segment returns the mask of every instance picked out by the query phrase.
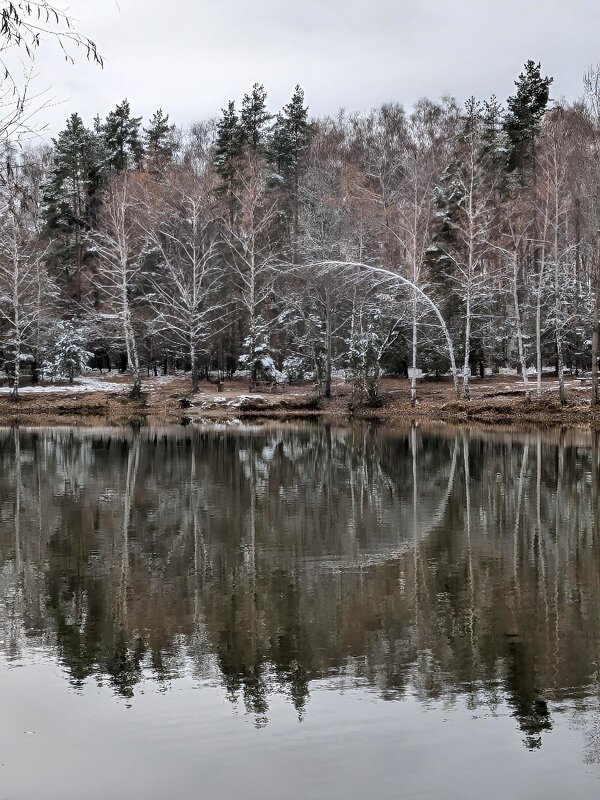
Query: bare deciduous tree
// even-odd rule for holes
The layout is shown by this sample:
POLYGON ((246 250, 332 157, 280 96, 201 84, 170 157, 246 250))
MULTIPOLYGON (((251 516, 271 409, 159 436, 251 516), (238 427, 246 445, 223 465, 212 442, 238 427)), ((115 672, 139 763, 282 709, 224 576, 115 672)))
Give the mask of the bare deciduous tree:
POLYGON ((266 301, 272 296, 275 275, 276 245, 274 238, 279 218, 279 210, 276 197, 268 188, 266 165, 257 156, 250 156, 239 180, 239 186, 235 192, 237 212, 233 220, 223 216, 222 225, 223 235, 231 257, 229 264, 239 303, 243 313, 246 335, 243 345, 245 366, 249 369, 252 383, 256 383, 258 363, 269 355, 266 351, 269 335, 269 321, 264 315, 266 301))
POLYGON ((113 181, 105 195, 99 228, 94 237, 98 258, 98 268, 93 280, 101 295, 103 306, 101 313, 104 319, 116 320, 121 330, 125 345, 128 364, 132 374, 132 397, 140 398, 142 386, 139 356, 133 320, 133 311, 135 292, 139 285, 143 239, 136 217, 137 202, 132 193, 131 178, 124 172, 113 181))
POLYGON ((151 302, 158 316, 158 323, 186 348, 190 361, 193 394, 197 392, 199 383, 198 354, 211 335, 216 319, 223 316, 229 302, 217 293, 223 273, 217 258, 219 250, 218 225, 212 202, 210 178, 173 173, 161 185, 159 204, 146 205, 147 212, 142 225, 150 243, 159 258, 151 280, 152 295, 151 302))

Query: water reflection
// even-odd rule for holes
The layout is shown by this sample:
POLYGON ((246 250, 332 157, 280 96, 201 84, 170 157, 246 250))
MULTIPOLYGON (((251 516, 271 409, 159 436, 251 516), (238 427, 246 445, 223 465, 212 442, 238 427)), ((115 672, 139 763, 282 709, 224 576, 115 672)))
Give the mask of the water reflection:
MULTIPOLYGON (((140 681, 151 678, 167 689, 172 679, 185 675, 222 684, 230 700, 250 713, 258 727, 267 724, 274 695, 284 694, 301 718, 310 713, 311 682, 330 678, 334 687, 362 686, 391 701, 413 694, 422 702, 465 700, 469 708, 491 712, 508 703, 527 748, 539 749, 561 703, 573 708, 600 699, 600 546, 598 532, 598 435, 579 432, 509 434, 411 427, 395 432, 364 426, 287 426, 126 430, 0 430, 0 648, 8 662, 28 664, 40 653, 61 663, 72 685, 80 688, 91 677, 131 700, 140 681)), ((599 759, 597 728, 586 732, 590 762, 599 759)))

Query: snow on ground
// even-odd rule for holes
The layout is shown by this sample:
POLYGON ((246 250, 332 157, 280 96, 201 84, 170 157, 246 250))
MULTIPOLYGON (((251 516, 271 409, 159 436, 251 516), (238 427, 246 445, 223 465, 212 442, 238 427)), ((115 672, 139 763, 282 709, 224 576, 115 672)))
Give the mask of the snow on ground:
MULTIPOLYGON (((37 385, 24 386, 19 388, 19 395, 36 394, 65 394, 84 393, 100 391, 110 393, 116 393, 130 390, 129 384, 125 383, 118 383, 100 380, 93 378, 80 378, 73 384, 62 385, 54 384, 41 386, 37 385)), ((11 386, 0 386, 0 395, 6 395, 11 393, 11 386)))
POLYGON ((212 410, 216 408, 240 408, 249 402, 261 405, 268 406, 268 401, 264 396, 257 394, 241 394, 233 397, 229 397, 221 395, 202 397, 202 401, 200 405, 200 410, 212 410))

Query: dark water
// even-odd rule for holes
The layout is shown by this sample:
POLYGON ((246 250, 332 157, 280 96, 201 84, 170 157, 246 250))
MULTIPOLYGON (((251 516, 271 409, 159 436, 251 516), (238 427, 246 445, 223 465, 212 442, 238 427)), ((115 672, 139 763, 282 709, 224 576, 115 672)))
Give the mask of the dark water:
POLYGON ((126 430, 0 430, 0 799, 5 800, 137 799, 338 800, 405 798, 597 798, 600 794, 600 539, 598 501, 598 440, 582 432, 500 434, 469 430, 409 428, 395 432, 365 427, 234 427, 126 430))

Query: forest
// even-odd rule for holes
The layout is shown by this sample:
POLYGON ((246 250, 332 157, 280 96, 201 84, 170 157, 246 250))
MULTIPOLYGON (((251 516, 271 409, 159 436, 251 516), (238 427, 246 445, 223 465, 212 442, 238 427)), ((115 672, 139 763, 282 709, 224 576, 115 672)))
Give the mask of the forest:
MULTIPOLYGON (((65 382, 90 369, 129 372, 133 397, 140 397, 145 376, 186 372, 194 393, 203 379, 224 381, 240 374, 274 385, 313 382, 322 395, 331 396, 333 375, 351 381, 367 402, 377 403, 382 375, 410 377, 411 401, 417 402, 418 377, 450 375, 457 394, 467 400, 472 377, 517 369, 526 397, 541 395, 544 372, 557 376, 561 402, 565 402, 564 373, 593 371, 598 359, 598 259, 600 216, 600 68, 590 68, 583 81, 582 98, 574 102, 551 99, 552 80, 537 63, 528 60, 504 106, 494 96, 486 100, 422 99, 409 109, 392 102, 368 112, 311 118, 302 87, 297 86, 290 100, 276 115, 270 112, 266 88, 256 83, 239 102, 229 101, 219 117, 179 130, 161 109, 145 122, 126 100, 88 127, 76 112, 50 144, 3 142, 0 189, 0 361, 15 400, 23 383, 65 382)), ((595 379, 592 402, 599 400, 595 379)))

